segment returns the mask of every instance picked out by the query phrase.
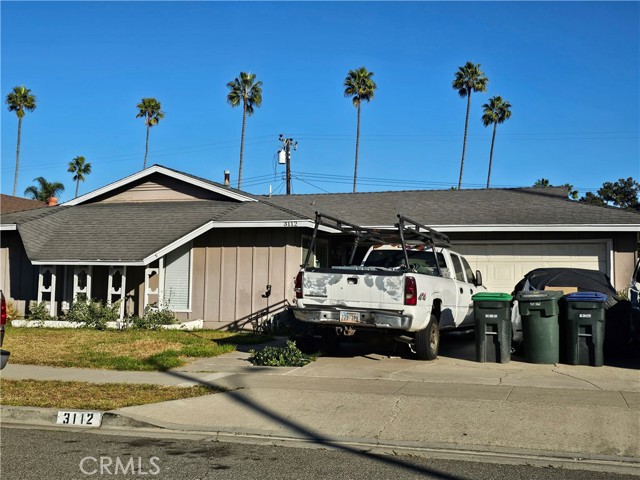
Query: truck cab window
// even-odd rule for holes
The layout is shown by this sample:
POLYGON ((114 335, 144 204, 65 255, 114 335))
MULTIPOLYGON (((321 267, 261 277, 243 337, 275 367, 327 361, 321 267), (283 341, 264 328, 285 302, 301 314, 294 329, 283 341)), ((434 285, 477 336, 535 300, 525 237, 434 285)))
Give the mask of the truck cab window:
POLYGON ((451 254, 452 262, 454 266, 456 280, 466 282, 464 271, 459 257, 455 254, 451 254))
POLYGON ((469 264, 467 260, 463 257, 461 257, 462 262, 466 273, 466 277, 467 277, 469 283, 471 283, 475 284, 476 282, 475 276, 472 269, 469 264))

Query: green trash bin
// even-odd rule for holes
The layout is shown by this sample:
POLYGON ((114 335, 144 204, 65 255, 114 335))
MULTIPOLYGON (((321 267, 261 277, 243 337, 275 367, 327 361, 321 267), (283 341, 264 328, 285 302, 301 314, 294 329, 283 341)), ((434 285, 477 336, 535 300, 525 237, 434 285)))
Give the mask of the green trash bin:
POLYGON ((603 366, 603 350, 605 330, 605 313, 604 304, 607 299, 607 295, 597 292, 577 292, 565 296, 560 303, 561 309, 561 317, 563 361, 571 365, 580 365, 603 366))
POLYGON ((517 293, 518 306, 522 321, 523 341, 525 360, 530 363, 551 364, 559 362, 560 350, 559 306, 557 301, 563 296, 562 292, 554 291, 529 291, 517 293))
POLYGON ((512 296, 505 293, 480 292, 472 296, 474 308, 475 328, 476 362, 489 362, 508 363, 511 358, 511 340, 512 336, 511 313, 512 296))

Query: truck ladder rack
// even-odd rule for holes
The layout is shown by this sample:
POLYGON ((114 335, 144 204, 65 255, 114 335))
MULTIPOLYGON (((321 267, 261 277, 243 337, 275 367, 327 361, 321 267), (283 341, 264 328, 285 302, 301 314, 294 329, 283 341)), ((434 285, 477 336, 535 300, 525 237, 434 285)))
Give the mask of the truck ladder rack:
POLYGON ((356 249, 360 240, 367 240, 382 244, 386 242, 379 233, 373 230, 364 228, 352 223, 318 212, 316 212, 315 224, 311 240, 303 266, 307 266, 311 255, 315 247, 315 242, 318 229, 320 225, 341 231, 343 233, 355 236, 354 243, 350 257, 349 262, 351 264, 355 255, 356 249))
POLYGON ((399 214, 398 215, 399 222, 396 226, 400 232, 404 232, 404 237, 413 240, 417 239, 434 246, 447 247, 451 246, 450 240, 448 236, 399 214))

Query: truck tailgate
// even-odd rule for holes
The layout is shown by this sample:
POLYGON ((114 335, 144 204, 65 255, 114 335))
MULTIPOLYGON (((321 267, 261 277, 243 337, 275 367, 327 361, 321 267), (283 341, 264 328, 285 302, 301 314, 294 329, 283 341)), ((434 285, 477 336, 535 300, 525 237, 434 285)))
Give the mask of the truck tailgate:
POLYGON ((302 287, 304 296, 303 301, 305 305, 316 305, 335 306, 349 308, 376 309, 396 309, 403 304, 404 288, 404 273, 399 271, 364 271, 360 269, 309 269, 304 272, 302 287))

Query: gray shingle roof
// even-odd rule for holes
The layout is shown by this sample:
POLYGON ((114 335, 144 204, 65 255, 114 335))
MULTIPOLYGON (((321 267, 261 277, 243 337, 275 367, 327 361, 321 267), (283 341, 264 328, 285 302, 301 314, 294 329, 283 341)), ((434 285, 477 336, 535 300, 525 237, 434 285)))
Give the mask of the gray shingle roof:
POLYGON ((257 222, 314 219, 316 210, 363 226, 393 226, 399 213, 428 226, 545 225, 577 225, 630 226, 640 230, 640 213, 605 207, 594 206, 567 200, 566 190, 554 188, 530 189, 435 190, 326 194, 285 195, 272 197, 252 196, 257 202, 214 200, 112 203, 89 203, 72 206, 62 206, 11 213, 2 216, 2 224, 16 224, 30 259, 35 262, 79 262, 138 263, 209 222, 257 222))
POLYGON ((101 203, 51 208, 46 214, 30 218, 24 215, 15 219, 29 258, 37 262, 139 262, 211 221, 224 222, 238 222, 301 219, 273 206, 256 202, 241 203, 228 201, 184 201, 176 202, 101 203))
POLYGON ((237 207, 238 203, 207 201, 190 202, 89 204, 72 207, 58 207, 56 212, 36 219, 17 224, 29 258, 33 261, 95 261, 138 262, 189 233, 197 228, 237 207))
POLYGON ((569 200, 555 189, 483 189, 479 190, 435 190, 326 194, 312 194, 269 197, 264 197, 264 201, 298 212, 312 219, 318 211, 364 226, 392 226, 397 220, 397 213, 430 226, 461 225, 640 225, 640 214, 615 208, 594 206, 569 200))

